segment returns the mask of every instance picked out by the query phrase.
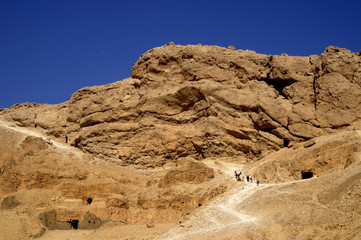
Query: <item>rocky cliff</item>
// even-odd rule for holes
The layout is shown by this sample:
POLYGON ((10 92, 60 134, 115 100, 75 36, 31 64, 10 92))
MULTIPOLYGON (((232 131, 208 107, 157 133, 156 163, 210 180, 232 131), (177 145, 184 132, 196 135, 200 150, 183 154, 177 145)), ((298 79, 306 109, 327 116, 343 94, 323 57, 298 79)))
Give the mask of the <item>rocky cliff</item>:
POLYGON ((238 157, 240 162, 256 161, 275 151, 318 136, 332 133, 345 128, 355 128, 360 119, 361 105, 361 55, 335 47, 328 47, 321 56, 295 57, 284 54, 280 56, 258 54, 252 51, 230 49, 214 46, 182 46, 170 44, 150 50, 142 55, 132 69, 132 78, 103 86, 87 87, 76 92, 68 102, 58 105, 21 104, 2 111, 0 117, 24 127, 31 127, 96 156, 124 166, 129 165, 141 167, 157 167, 187 156, 198 159, 227 156, 238 157))
MULTIPOLYGON (((336 238, 350 238, 361 236, 360 226, 361 213, 358 184, 361 180, 360 168, 361 92, 361 56, 344 49, 330 46, 319 56, 300 57, 263 55, 253 52, 213 46, 181 46, 170 43, 144 53, 134 65, 131 78, 103 86, 86 87, 74 93, 69 101, 56 105, 31 103, 17 104, 8 109, 0 109, 0 230, 0 234, 9 239, 26 239, 40 237, 44 239, 63 239, 64 230, 81 228, 87 236, 73 235, 68 238, 87 239, 92 238, 107 239, 102 230, 122 240, 114 229, 125 224, 146 224, 147 234, 156 224, 182 221, 174 233, 175 238, 182 236, 200 239, 199 231, 205 231, 204 240, 215 231, 220 231, 219 239, 237 236, 250 239, 266 239, 283 234, 285 239, 321 236, 336 238), (239 169, 266 184, 258 189, 249 183, 237 182, 233 179, 234 169, 239 169), (304 178, 304 174, 314 179, 298 183, 292 181, 304 178), (240 228, 236 231, 224 231, 235 224, 240 228), (209 204, 215 197, 219 204, 209 204), (284 204, 288 211, 280 211, 284 204), (314 212, 319 213, 316 218, 312 216, 314 212), (333 215, 330 221, 329 210, 333 215), (329 194, 322 189, 330 190, 329 194)), ((128 235, 123 239, 137 239, 140 232, 137 227, 134 235, 128 235)), ((149 235, 138 239, 152 239, 149 235)), ((153 236, 159 236, 159 232, 152 232, 153 236)))

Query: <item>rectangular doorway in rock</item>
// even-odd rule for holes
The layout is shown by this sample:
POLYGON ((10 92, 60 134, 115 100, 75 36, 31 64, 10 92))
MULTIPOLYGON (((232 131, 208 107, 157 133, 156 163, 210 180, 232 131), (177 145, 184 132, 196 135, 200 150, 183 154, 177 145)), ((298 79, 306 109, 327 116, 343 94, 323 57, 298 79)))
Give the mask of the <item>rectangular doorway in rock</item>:
POLYGON ((313 172, 312 171, 309 171, 305 172, 301 172, 302 178, 303 179, 308 179, 313 177, 313 172))
POLYGON ((290 142, 288 139, 284 139, 284 145, 283 143, 284 147, 288 147, 288 146, 290 142))

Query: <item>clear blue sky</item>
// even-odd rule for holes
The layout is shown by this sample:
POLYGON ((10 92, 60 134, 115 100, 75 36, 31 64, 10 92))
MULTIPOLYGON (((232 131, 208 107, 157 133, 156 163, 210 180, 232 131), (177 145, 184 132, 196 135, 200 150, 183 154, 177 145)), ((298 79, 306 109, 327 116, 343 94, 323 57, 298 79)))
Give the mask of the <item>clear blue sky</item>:
POLYGON ((34 102, 54 104, 67 101, 75 91, 85 86, 101 85, 117 81, 129 77, 132 66, 145 51, 173 41, 177 44, 203 44, 225 46, 232 45, 239 49, 248 49, 267 54, 283 54, 307 56, 313 54, 321 54, 327 46, 332 45, 347 48, 355 53, 361 50, 361 0, 325 1, 314 0, 310 1, 256 1, 231 1, 227 0, 217 1, 172 1, 140 0, 134 1, 116 0, 0 0, 0 108, 9 107, 15 103, 34 102))

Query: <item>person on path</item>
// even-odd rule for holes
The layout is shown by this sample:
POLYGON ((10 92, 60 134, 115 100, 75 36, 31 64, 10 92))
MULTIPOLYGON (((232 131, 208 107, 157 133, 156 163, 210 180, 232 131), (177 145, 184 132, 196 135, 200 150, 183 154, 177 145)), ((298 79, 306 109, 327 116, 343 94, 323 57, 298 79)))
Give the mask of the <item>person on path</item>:
POLYGON ((249 182, 249 176, 247 174, 247 182, 249 182))
POLYGON ((257 186, 259 186, 259 180, 257 178, 256 184, 257 182, 257 186))
POLYGON ((235 172, 235 179, 238 180, 238 175, 236 169, 235 172))
POLYGON ((251 184, 253 181, 251 176, 250 179, 251 184))

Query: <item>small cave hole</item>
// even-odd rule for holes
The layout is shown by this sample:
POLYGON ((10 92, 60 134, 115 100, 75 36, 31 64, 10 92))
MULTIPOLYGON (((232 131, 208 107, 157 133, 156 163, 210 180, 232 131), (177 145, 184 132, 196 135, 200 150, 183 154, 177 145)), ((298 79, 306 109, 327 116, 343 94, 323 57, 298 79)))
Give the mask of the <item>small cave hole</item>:
POLYGON ((311 171, 307 171, 309 172, 303 172, 301 173, 302 177, 302 179, 308 179, 313 177, 313 172, 311 171))
MULTIPOLYGON (((266 83, 274 87, 275 90, 281 95, 286 97, 283 93, 284 88, 289 86, 296 82, 295 80, 291 79, 279 80, 281 79, 269 79, 269 77, 265 80, 266 82, 266 83)), ((286 72, 282 74, 287 74, 287 72, 286 72)))
POLYGON ((78 229, 79 220, 74 219, 74 220, 69 221, 69 222, 71 225, 73 229, 78 229))
POLYGON ((82 141, 78 138, 76 139, 75 140, 73 146, 77 148, 80 148, 81 147, 80 142, 82 141))
POLYGON ((92 202, 94 200, 92 198, 88 198, 86 201, 89 206, 92 202))
POLYGON ((201 207, 203 205, 200 203, 199 202, 198 207, 201 207))
POLYGON ((285 139, 284 140, 284 145, 283 143, 284 147, 288 147, 288 146, 290 142, 289 140, 285 139))

